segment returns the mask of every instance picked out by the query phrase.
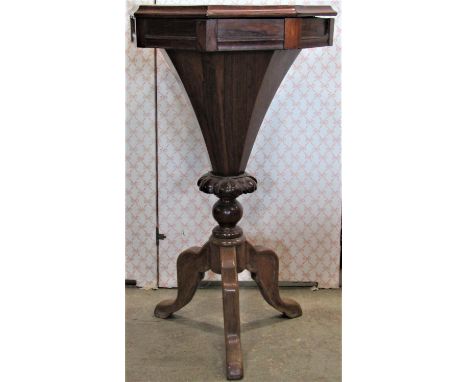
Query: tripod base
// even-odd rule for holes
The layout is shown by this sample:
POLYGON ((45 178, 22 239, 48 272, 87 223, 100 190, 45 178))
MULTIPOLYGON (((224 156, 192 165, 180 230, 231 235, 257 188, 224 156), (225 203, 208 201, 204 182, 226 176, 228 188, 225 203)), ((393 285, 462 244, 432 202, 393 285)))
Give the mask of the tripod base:
POLYGON ((279 261, 277 255, 271 250, 258 246, 253 246, 242 237, 236 239, 226 240, 218 239, 213 237, 202 247, 193 247, 181 253, 178 258, 177 263, 178 290, 176 299, 162 301, 156 307, 154 313, 156 317, 166 318, 189 303, 193 297, 200 282, 203 278, 206 271, 211 270, 216 273, 221 274, 226 353, 226 367, 227 379, 232 380, 243 379, 243 370, 240 336, 239 287, 237 274, 247 269, 251 274, 258 286, 264 299, 273 307, 282 313, 285 317, 292 318, 301 316, 302 312, 300 305, 292 299, 284 299, 280 297, 278 285, 279 261))

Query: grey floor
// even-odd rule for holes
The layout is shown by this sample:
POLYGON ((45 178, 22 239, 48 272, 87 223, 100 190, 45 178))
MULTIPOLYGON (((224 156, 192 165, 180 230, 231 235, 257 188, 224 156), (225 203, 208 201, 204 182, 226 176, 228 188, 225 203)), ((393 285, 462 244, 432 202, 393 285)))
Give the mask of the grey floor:
MULTIPOLYGON (((294 319, 283 318, 264 301, 256 288, 240 288, 241 336, 244 363, 244 381, 289 381, 328 382, 341 381, 341 290, 325 290, 313 291, 309 288, 285 288, 281 290, 282 296, 296 299, 302 306, 304 316, 294 319)), ((220 289, 199 289, 191 303, 175 314, 173 318, 164 320, 153 317, 154 306, 162 299, 175 297, 176 290, 164 289, 149 291, 133 288, 126 288, 126 382, 198 382, 225 381, 225 355, 221 293, 220 289)))

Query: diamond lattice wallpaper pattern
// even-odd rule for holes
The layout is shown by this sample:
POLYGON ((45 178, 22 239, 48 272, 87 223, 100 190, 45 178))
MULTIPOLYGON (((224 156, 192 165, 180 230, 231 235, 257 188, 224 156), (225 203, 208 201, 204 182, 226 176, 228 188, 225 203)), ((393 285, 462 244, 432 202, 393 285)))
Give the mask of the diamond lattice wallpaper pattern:
POLYGON ((143 1, 127 0, 126 59, 126 279, 137 279, 139 286, 156 287, 156 238, 155 233, 156 219, 155 144, 155 120, 154 51, 150 49, 137 49, 134 43, 130 43, 130 27, 128 16, 139 4, 152 4, 152 1, 143 1))

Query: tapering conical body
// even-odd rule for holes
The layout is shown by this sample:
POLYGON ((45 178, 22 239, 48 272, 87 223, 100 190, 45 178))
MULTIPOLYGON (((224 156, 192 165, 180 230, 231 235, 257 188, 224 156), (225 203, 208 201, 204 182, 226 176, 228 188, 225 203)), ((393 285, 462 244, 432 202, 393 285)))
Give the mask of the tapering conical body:
POLYGON ((183 83, 192 104, 203 134, 214 174, 224 176, 235 176, 244 172, 259 129, 270 104, 285 75, 298 54, 299 50, 234 51, 205 53, 185 50, 166 50, 183 83))

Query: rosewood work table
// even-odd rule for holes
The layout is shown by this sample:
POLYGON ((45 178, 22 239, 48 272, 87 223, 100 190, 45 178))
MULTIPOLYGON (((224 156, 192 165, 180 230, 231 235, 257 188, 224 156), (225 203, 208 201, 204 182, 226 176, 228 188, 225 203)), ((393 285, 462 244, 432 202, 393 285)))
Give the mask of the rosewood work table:
POLYGON ((302 313, 300 305, 296 301, 280 297, 278 286, 279 260, 272 250, 254 245, 245 239, 241 228, 237 225, 243 214, 242 205, 235 199, 242 194, 255 192, 258 181, 245 171, 252 148, 264 117, 279 86, 301 49, 332 46, 335 10, 328 6, 140 6, 133 16, 133 25, 138 48, 165 48, 184 85, 198 120, 213 169, 198 180, 199 189, 205 193, 216 195, 219 199, 213 206, 213 215, 218 224, 213 230, 210 239, 201 247, 193 247, 181 253, 177 261, 178 290, 176 300, 161 301, 156 307, 155 316, 165 319, 189 303, 206 271, 210 270, 221 275, 225 336, 227 379, 242 379, 243 373, 240 333, 238 273, 246 269, 250 271, 264 298, 268 303, 289 318, 299 317, 302 313))

